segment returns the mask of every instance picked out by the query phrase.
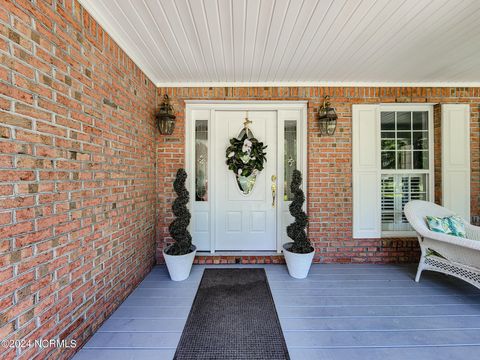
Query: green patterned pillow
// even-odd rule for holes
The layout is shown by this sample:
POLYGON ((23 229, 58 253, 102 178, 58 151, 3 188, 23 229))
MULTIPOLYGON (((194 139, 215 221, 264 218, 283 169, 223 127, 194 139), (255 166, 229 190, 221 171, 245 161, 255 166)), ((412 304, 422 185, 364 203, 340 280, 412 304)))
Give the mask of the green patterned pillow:
POLYGON ((449 227, 452 232, 453 235, 456 236, 465 238, 466 236, 465 226, 462 219, 460 217, 456 216, 451 216, 446 218, 447 219, 449 223, 449 227))
POLYGON ((426 216, 427 223, 430 230, 436 232, 443 233, 449 235, 461 237, 465 238, 466 236, 465 227, 461 218, 457 216, 451 216, 442 218, 433 216, 426 216))
POLYGON ((448 218, 444 218, 432 216, 426 216, 427 225, 431 231, 452 235, 452 231, 450 230, 449 223, 447 219, 448 218))

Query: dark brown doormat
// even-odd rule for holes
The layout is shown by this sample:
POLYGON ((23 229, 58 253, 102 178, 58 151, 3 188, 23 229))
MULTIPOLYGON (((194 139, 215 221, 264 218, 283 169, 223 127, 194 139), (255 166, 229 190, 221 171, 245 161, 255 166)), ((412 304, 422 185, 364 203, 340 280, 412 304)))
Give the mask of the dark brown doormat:
POLYGON ((205 269, 204 273, 176 351, 174 359, 180 360, 201 359, 249 359, 261 360, 290 359, 264 269, 255 268, 253 269, 205 269))

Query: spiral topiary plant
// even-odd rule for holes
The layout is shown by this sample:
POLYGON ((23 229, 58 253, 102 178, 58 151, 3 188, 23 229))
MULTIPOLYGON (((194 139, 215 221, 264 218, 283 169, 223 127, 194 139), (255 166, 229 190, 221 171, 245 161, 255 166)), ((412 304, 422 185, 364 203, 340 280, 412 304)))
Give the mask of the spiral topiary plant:
POLYGON ((308 217, 302 208, 305 201, 305 196, 300 186, 302 182, 302 176, 300 170, 294 170, 292 176, 292 180, 290 188, 294 198, 289 207, 290 214, 295 218, 295 221, 287 227, 287 235, 293 240, 293 244, 289 250, 294 253, 298 253, 303 254, 312 252, 314 249, 308 239, 305 229, 308 223, 308 217))
POLYGON ((174 181, 173 186, 177 196, 172 205, 173 213, 176 217, 170 225, 169 230, 171 236, 175 242, 170 247, 166 252, 169 255, 184 255, 190 253, 192 250, 192 238, 187 228, 190 222, 191 215, 186 205, 189 203, 189 193, 185 186, 187 175, 186 171, 181 167, 177 172, 175 181, 174 181))

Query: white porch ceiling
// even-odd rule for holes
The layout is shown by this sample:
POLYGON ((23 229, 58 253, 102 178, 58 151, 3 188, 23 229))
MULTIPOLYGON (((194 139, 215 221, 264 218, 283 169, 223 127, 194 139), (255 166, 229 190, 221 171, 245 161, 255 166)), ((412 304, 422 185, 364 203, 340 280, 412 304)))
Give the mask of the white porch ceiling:
POLYGON ((480 86, 480 0, 79 0, 82 4, 148 76, 159 86, 295 85, 434 85, 480 86))

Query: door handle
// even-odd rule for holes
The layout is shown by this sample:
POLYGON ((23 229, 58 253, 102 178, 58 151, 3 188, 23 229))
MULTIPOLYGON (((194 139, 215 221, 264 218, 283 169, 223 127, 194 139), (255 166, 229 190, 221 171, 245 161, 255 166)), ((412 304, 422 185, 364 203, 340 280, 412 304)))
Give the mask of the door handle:
POLYGON ((272 182, 271 188, 272 194, 272 207, 275 207, 276 193, 276 180, 278 178, 274 175, 273 174, 271 178, 272 182))

